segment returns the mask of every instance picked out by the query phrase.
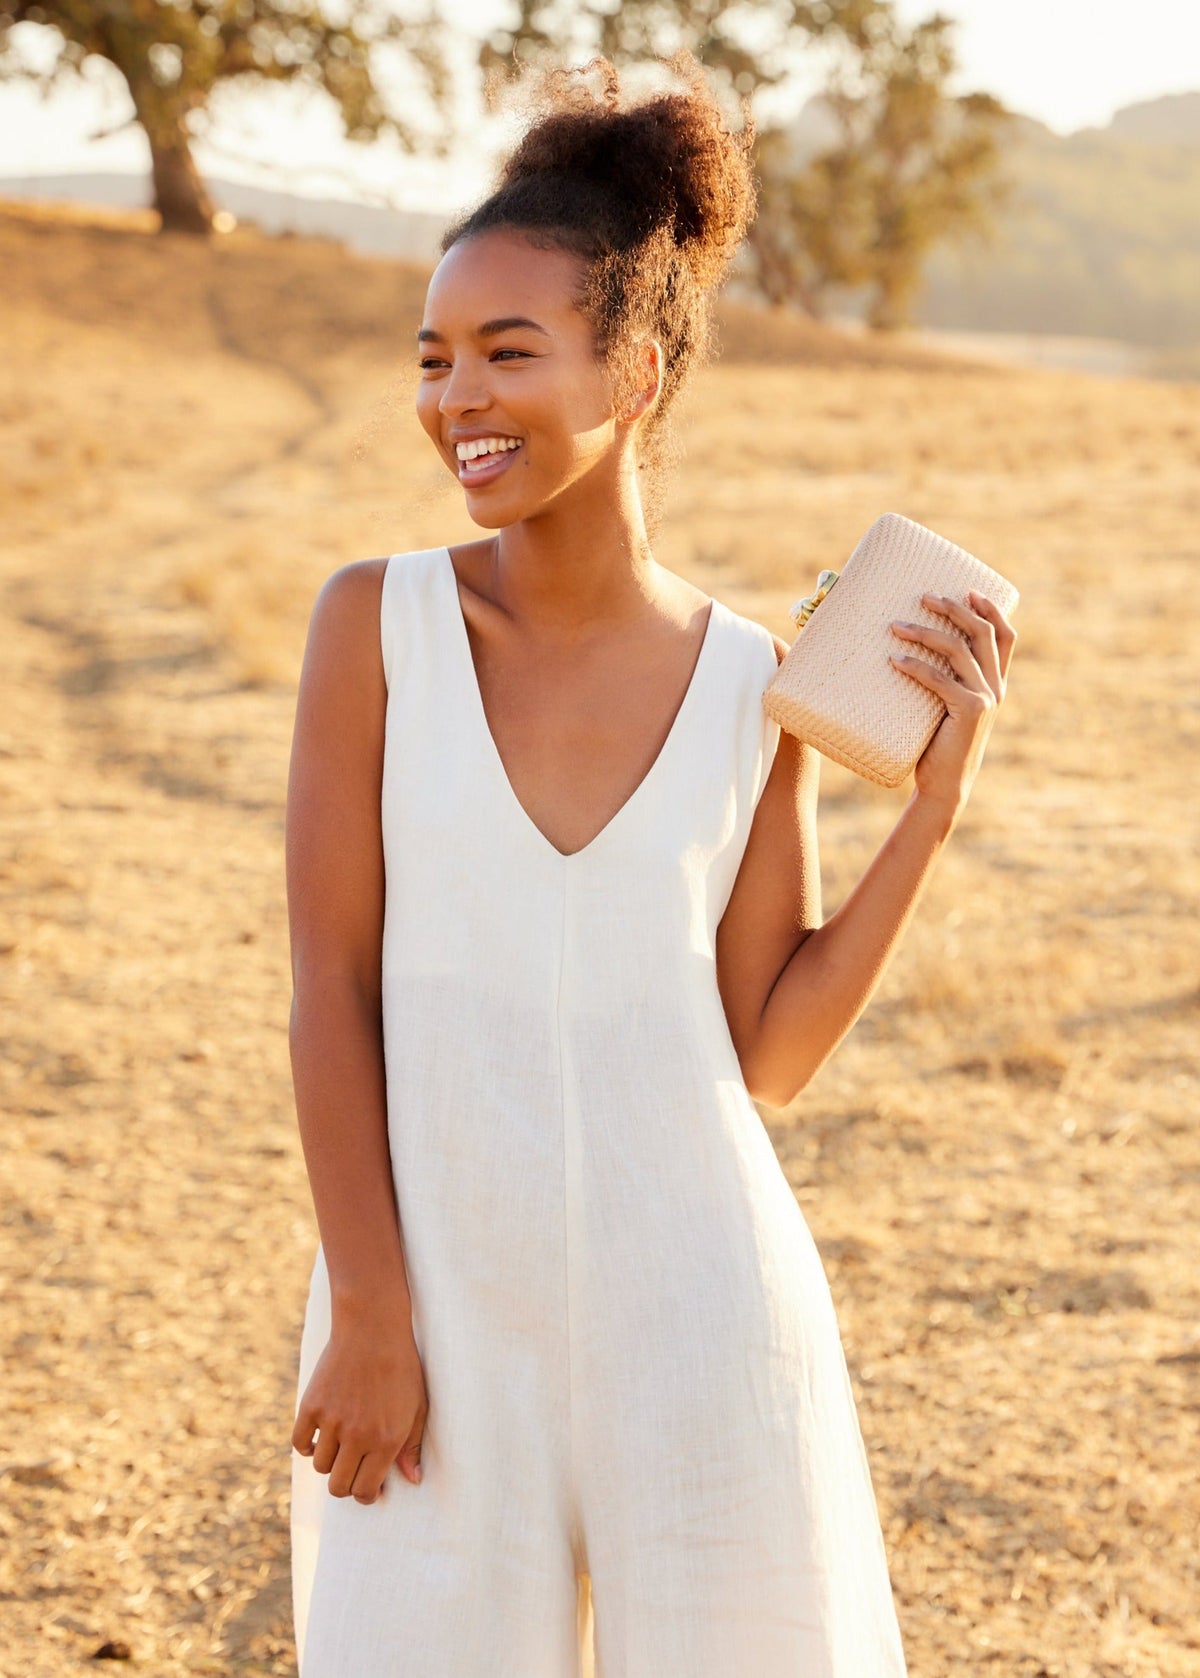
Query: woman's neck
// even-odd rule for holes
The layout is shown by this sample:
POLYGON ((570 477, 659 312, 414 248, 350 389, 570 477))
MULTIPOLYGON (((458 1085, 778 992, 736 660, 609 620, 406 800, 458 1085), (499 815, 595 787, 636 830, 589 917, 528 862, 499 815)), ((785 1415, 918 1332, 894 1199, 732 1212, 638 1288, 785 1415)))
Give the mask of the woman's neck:
POLYGON ((658 567, 650 547, 636 481, 622 485, 619 493, 573 495, 569 491, 541 514, 500 529, 492 540, 487 562, 491 596, 504 610, 532 628, 563 636, 605 622, 614 628, 641 617, 658 592, 658 567))

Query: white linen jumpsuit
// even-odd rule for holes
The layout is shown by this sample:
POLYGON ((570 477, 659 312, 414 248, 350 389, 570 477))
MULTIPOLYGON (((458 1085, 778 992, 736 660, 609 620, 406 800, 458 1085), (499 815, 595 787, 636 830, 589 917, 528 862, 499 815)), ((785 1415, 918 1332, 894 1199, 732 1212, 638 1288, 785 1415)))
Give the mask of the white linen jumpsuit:
MULTIPOLYGON (((419 1485, 392 1468, 378 1503, 333 1497, 309 1458, 292 1453, 293 1590, 301 1678, 577 1678, 594 1670, 597 1678, 903 1678, 905 1666, 874 1493, 829 1287, 813 1239, 744 1084, 716 984, 714 943, 779 737, 760 700, 777 659, 767 630, 715 601, 689 686, 662 750, 636 791, 587 847, 563 856, 518 804, 488 729, 448 548, 392 555, 381 592, 381 643, 388 693, 382 812, 386 875, 382 978, 389 1139, 396 1197, 429 1405, 419 1485)), ((328 1274, 318 1246, 300 1350, 297 1403, 330 1333, 328 1274)))

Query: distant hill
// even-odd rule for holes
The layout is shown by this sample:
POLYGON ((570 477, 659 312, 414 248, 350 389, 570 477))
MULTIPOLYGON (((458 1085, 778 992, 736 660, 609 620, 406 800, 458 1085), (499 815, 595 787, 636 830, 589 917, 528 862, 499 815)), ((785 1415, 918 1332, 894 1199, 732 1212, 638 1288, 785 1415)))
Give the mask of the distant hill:
POLYGON ((1091 128, 1063 137, 1026 118, 1015 125, 1004 166, 1017 187, 1012 205, 999 219, 993 245, 935 252, 928 262, 918 323, 943 328, 1069 334, 1121 339, 1173 351, 1200 351, 1200 92, 1127 108, 1106 129, 1091 128))
MULTIPOLYGON (((436 260, 437 244, 446 219, 429 213, 400 211, 333 198, 309 198, 234 182, 210 175, 204 178, 214 203, 243 222, 252 224, 271 234, 291 232, 339 239, 364 254, 390 256, 415 261, 436 260)), ((148 176, 116 173, 78 173, 0 178, 0 197, 56 199, 129 208, 148 207, 151 201, 148 176)))
POLYGON ((1117 112, 1109 125, 1109 131, 1119 137, 1200 148, 1200 91, 1182 93, 1130 105, 1117 112))
MULTIPOLYGON (((1200 90, 1127 106, 1104 128, 1087 128, 1063 137, 1033 119, 1019 116, 1011 127, 1005 167, 1016 188, 1013 203, 1000 219, 992 245, 936 251, 927 265, 915 324, 931 328, 1119 340, 1161 350, 1164 371, 1200 368, 1200 90)), ((217 205, 271 233, 291 231, 339 239, 364 254, 432 262, 445 219, 435 214, 403 212, 330 198, 310 199, 208 177, 217 205)), ((0 196, 52 197, 137 207, 148 204, 148 180, 137 175, 79 175, 0 178, 0 196)), ((798 156, 822 144, 826 131, 817 101, 811 101, 794 125, 798 156)), ((863 300, 850 295, 834 300, 834 314, 860 314, 863 300)))

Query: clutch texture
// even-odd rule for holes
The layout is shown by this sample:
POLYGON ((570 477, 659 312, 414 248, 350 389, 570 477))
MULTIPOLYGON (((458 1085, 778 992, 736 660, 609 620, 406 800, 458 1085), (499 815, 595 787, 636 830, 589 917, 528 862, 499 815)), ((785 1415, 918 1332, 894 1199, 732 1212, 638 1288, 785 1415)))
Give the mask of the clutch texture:
POLYGON ((908 518, 889 512, 879 517, 861 539, 839 576, 823 585, 814 601, 797 602, 802 628, 763 693, 763 708, 781 727, 863 777, 890 788, 899 785, 912 770, 947 710, 939 696, 888 662, 891 653, 921 657, 949 675, 954 669, 945 655, 894 635, 890 623, 904 620, 946 630, 966 641, 966 634, 946 617, 920 604, 922 594, 931 593, 964 601, 970 589, 992 600, 1008 616, 1019 601, 1018 591, 1007 579, 958 546, 908 518))

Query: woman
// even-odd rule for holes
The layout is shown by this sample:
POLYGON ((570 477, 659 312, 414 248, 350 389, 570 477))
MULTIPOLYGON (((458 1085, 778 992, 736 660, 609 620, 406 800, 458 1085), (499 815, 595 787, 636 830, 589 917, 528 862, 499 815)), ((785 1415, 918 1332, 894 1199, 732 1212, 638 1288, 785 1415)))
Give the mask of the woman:
POLYGON ((573 1678, 592 1657, 602 1678, 900 1678, 904 1662, 873 1490, 829 1289, 812 1239, 751 1102, 790 1103, 864 1009, 968 796, 1004 686, 1015 634, 986 599, 940 603, 970 642, 927 628, 901 632, 954 661, 954 678, 913 656, 897 663, 948 705, 897 824, 849 899, 822 925, 815 820, 817 762, 764 717, 760 695, 786 645, 655 562, 642 498, 667 459, 663 417, 707 345, 712 297, 753 210, 747 133, 730 134, 695 62, 676 59, 687 90, 623 107, 609 64, 597 94, 579 74, 559 74, 492 196, 446 236, 419 333, 419 419, 487 537, 343 566, 320 591, 299 690, 288 812, 288 878, 295 988, 291 1033, 298 1116, 320 1232, 300 1357, 293 1493, 296 1628, 304 1678, 573 1678))

